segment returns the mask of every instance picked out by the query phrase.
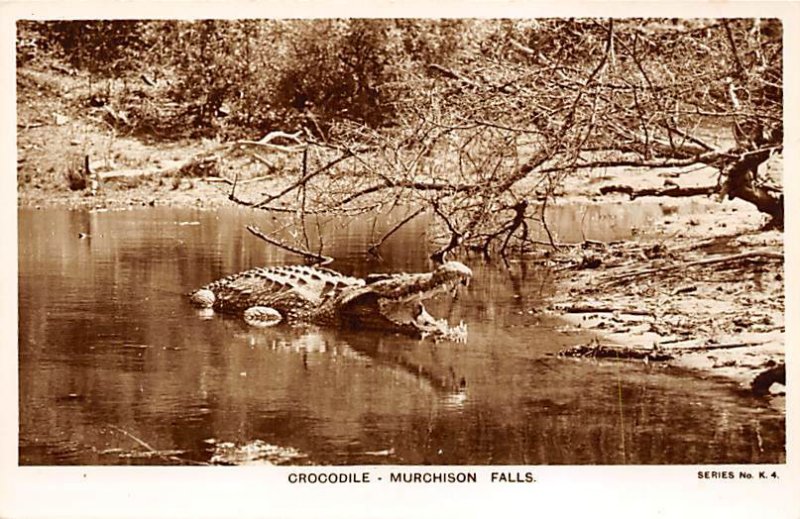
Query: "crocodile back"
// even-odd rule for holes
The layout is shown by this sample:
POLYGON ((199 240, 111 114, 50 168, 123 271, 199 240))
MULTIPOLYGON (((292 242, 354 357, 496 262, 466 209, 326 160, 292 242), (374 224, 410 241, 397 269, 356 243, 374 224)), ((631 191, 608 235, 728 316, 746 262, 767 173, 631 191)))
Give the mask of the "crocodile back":
POLYGON ((241 312, 252 306, 266 306, 276 309, 289 320, 300 319, 316 310, 323 302, 349 288, 364 285, 364 280, 347 276, 326 268, 295 265, 264 268, 256 268, 222 278, 202 288, 213 292, 215 297, 213 308, 223 312, 241 312))

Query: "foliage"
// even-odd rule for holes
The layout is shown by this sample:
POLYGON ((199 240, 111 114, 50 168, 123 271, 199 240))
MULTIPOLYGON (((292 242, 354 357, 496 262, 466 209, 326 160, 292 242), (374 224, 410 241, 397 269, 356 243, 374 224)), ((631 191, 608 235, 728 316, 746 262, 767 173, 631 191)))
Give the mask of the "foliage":
POLYGON ((118 75, 138 68, 140 55, 147 47, 146 31, 148 22, 142 21, 116 20, 111 21, 99 20, 90 22, 78 20, 63 20, 51 22, 20 22, 20 26, 38 32, 41 38, 48 46, 57 45, 68 62, 76 67, 106 76, 118 75))
POLYGON ((319 138, 327 138, 327 131, 335 121, 348 120, 374 127, 392 124, 396 112, 395 103, 405 92, 405 75, 424 66, 432 58, 455 55, 459 40, 457 32, 463 21, 437 23, 433 21, 334 19, 324 20, 85 21, 19 22, 19 32, 33 33, 39 45, 54 48, 72 65, 102 77, 123 77, 145 74, 155 82, 168 81, 169 89, 159 91, 164 103, 177 103, 180 109, 170 112, 155 110, 150 113, 131 102, 124 108, 142 116, 131 122, 156 131, 160 137, 199 134, 232 136, 278 128, 289 129, 305 127, 319 138), (159 125, 155 119, 158 115, 164 119, 159 125))

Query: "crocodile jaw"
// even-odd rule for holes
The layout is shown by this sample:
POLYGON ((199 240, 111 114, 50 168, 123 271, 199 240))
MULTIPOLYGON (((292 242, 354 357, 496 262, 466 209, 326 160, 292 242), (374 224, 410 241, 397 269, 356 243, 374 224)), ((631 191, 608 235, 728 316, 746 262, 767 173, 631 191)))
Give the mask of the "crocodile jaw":
POLYGON ((421 339, 431 338, 435 342, 442 340, 460 343, 466 343, 468 334, 466 324, 462 321, 456 326, 450 326, 446 319, 437 319, 430 315, 421 302, 419 305, 419 313, 415 319, 411 324, 416 328, 419 333, 421 339))
POLYGON ((451 261, 430 274, 405 274, 391 275, 360 288, 357 294, 351 294, 339 309, 339 315, 349 326, 380 329, 390 332, 401 333, 422 339, 441 340, 457 342, 466 342, 467 326, 462 322, 456 326, 450 326, 446 319, 437 319, 427 312, 422 302, 440 294, 451 294, 454 298, 460 288, 469 284, 472 275, 470 270, 461 263, 451 261))
POLYGON ((472 278, 472 271, 465 265, 456 261, 451 261, 440 266, 432 272, 426 273, 404 274, 394 274, 388 275, 366 285, 371 291, 385 300, 400 303, 404 302, 425 300, 440 292, 454 289, 460 285, 467 286, 472 278))

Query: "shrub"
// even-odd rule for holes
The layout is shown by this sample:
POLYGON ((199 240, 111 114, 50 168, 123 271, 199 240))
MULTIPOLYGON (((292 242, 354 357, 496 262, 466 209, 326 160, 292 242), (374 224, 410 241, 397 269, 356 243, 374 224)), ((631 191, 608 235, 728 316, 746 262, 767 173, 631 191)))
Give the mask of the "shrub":
POLYGON ((148 22, 144 21, 114 20, 76 20, 68 21, 43 22, 46 26, 39 26, 40 32, 45 31, 51 41, 60 47, 63 55, 73 66, 106 76, 115 76, 127 71, 136 70, 141 66, 139 59, 143 50, 147 48, 146 30, 148 22))
POLYGON ((70 160, 65 173, 65 179, 70 190, 75 191, 83 190, 87 188, 89 184, 89 175, 87 168, 88 157, 84 158, 80 157, 74 157, 70 160))

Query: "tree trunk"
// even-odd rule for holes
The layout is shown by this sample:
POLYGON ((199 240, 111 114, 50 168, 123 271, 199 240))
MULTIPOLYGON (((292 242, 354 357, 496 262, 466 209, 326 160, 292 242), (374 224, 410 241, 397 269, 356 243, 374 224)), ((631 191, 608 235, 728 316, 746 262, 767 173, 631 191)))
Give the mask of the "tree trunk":
POLYGON ((726 168, 727 179, 724 192, 728 195, 729 199, 738 198, 754 204, 762 212, 772 216, 771 225, 783 228, 784 208, 783 196, 775 196, 765 189, 756 184, 757 167, 769 158, 771 150, 762 150, 757 152, 747 154, 742 158, 726 168))

